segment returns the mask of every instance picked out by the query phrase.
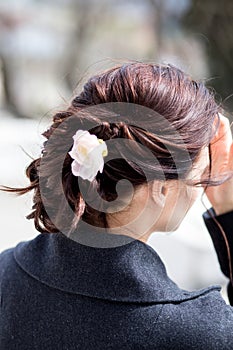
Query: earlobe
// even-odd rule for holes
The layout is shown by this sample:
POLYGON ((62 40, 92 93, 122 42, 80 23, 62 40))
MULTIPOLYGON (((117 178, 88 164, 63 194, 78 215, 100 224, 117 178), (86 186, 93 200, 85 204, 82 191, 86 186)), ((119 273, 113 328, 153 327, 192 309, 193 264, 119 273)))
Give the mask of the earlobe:
POLYGON ((167 191, 167 189, 163 181, 156 180, 152 182, 151 192, 151 196, 154 202, 161 207, 163 207, 165 203, 166 199, 167 191))

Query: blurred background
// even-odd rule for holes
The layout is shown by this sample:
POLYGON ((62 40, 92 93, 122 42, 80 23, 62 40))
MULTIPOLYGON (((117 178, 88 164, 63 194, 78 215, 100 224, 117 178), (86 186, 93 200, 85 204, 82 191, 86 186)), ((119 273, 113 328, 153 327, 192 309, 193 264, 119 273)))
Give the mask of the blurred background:
MULTIPOLYGON (((196 79, 204 80, 209 87, 215 90, 217 100, 222 102, 226 109, 226 114, 231 118, 233 107, 233 2, 229 0, 120 0, 116 1, 112 0, 0 0, 0 155, 1 159, 0 184, 12 186, 22 186, 28 183, 24 173, 26 166, 31 160, 39 155, 43 139, 41 133, 50 123, 52 115, 58 110, 65 108, 72 95, 79 90, 83 82, 93 73, 128 60, 137 60, 161 63, 171 63, 191 74, 196 79)), ((181 287, 189 290, 205 287, 211 284, 221 284, 224 288, 227 280, 221 274, 213 246, 203 222, 202 215, 205 209, 199 199, 190 211, 177 232, 165 234, 153 233, 148 243, 157 250, 165 263, 170 277, 181 287)), ((0 192, 1 219, 0 251, 13 246, 20 241, 31 239, 38 234, 31 221, 24 219, 30 211, 32 199, 30 195, 20 197, 0 192)), ((206 198, 205 204, 210 207, 206 198)))

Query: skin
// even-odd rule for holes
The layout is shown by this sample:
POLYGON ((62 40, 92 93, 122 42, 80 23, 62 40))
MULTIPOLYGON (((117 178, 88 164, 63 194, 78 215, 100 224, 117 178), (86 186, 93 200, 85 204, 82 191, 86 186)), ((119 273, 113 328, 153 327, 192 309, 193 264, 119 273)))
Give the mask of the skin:
MULTIPOLYGON (((148 240, 149 236, 154 232, 160 232, 175 231, 179 226, 189 210, 197 199, 202 193, 204 189, 201 187, 188 186, 184 181, 174 180, 163 182, 155 180, 138 188, 127 210, 112 214, 108 217, 108 221, 110 228, 118 227, 118 232, 120 227, 121 233, 129 235, 144 242, 148 240), (143 219, 138 219, 143 208, 147 209, 143 219), (124 225, 128 225, 125 230, 124 225)), ((210 145, 212 157, 212 176, 221 176, 224 172, 233 171, 233 149, 232 136, 229 121, 226 117, 220 115, 220 125, 218 131, 211 142, 210 145)), ((205 192, 211 204, 217 215, 233 210, 233 178, 218 186, 209 186, 205 188, 205 192)), ((209 161, 208 146, 201 150, 201 151, 198 159, 189 174, 188 179, 200 179, 209 166, 209 161)))
MULTIPOLYGON (((225 117, 221 115, 221 122, 220 127, 217 133, 210 144, 213 162, 212 172, 212 176, 220 176, 227 172, 233 172, 233 148, 232 135, 229 120, 225 117)), ((217 215, 220 215, 233 210, 233 176, 231 179, 218 186, 208 187, 206 191, 206 194, 215 211, 217 215)))

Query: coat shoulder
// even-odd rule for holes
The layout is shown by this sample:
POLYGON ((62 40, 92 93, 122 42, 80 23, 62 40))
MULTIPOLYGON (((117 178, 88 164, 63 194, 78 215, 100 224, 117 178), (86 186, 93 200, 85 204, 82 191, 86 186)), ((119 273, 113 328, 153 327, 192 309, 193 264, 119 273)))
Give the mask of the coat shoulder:
POLYGON ((14 248, 9 248, 0 253, 0 281, 1 281, 6 272, 10 267, 15 266, 14 252, 14 248))
POLYGON ((161 335, 165 342, 169 339, 169 342, 173 344, 174 348, 187 349, 185 348, 196 349, 232 349, 233 343, 233 335, 232 331, 233 317, 233 308, 229 305, 226 304, 219 291, 215 290, 210 290, 204 294, 178 304, 172 302, 164 305, 156 326, 160 329, 161 335))

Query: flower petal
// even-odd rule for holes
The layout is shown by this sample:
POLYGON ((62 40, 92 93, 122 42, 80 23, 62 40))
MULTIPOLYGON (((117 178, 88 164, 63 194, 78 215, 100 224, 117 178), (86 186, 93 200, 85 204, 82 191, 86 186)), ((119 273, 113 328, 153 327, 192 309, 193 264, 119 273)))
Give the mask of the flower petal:
POLYGON ((95 178, 96 174, 96 172, 94 168, 94 172, 92 168, 88 168, 83 165, 80 168, 79 176, 90 181, 91 181, 95 178))
POLYGON ((74 160, 71 165, 71 167, 73 175, 77 176, 81 175, 80 174, 81 165, 75 160, 74 160))
POLYGON ((90 181, 94 179, 99 170, 101 172, 103 171, 104 163, 103 157, 107 156, 108 152, 106 144, 102 139, 98 139, 96 135, 91 135, 88 131, 82 130, 78 130, 73 137, 74 141, 73 147, 69 153, 74 160, 72 164, 72 171, 75 176, 79 176, 90 181))

